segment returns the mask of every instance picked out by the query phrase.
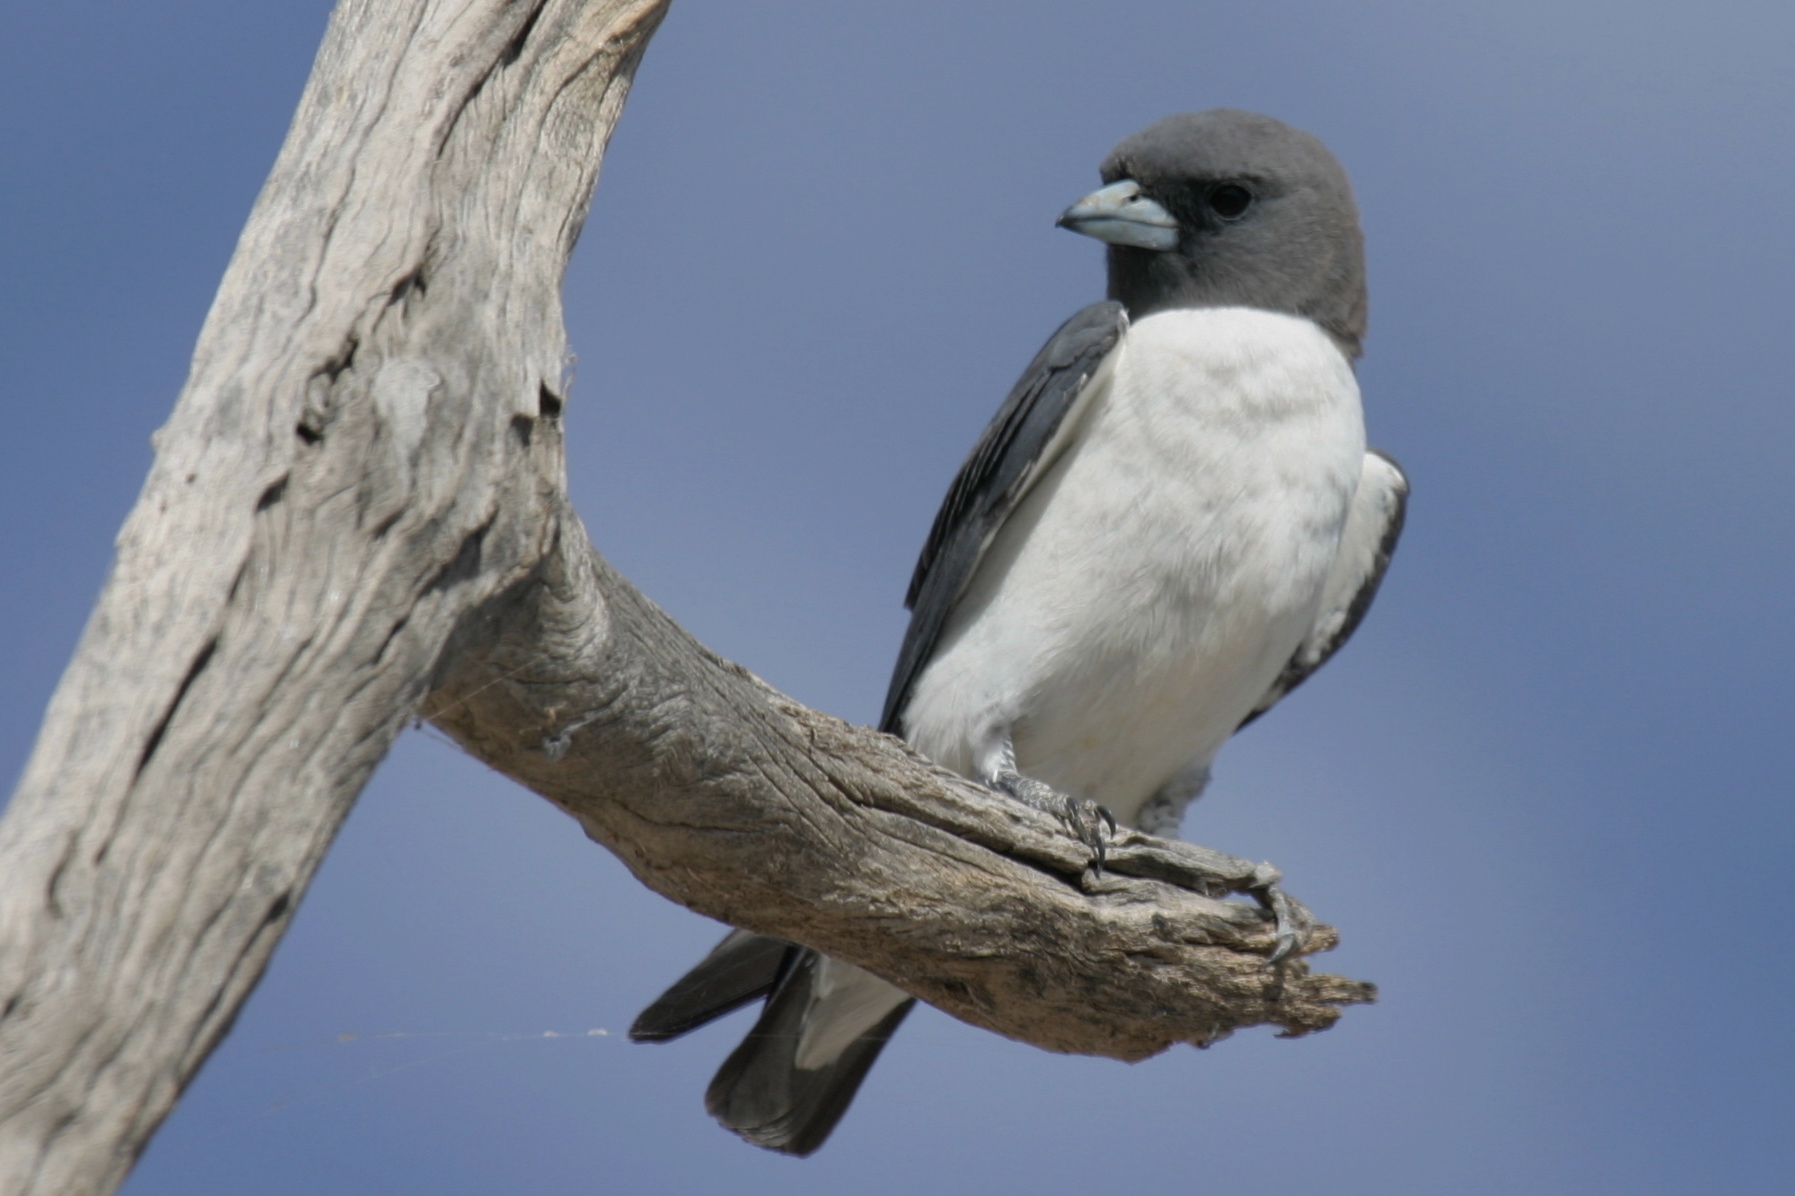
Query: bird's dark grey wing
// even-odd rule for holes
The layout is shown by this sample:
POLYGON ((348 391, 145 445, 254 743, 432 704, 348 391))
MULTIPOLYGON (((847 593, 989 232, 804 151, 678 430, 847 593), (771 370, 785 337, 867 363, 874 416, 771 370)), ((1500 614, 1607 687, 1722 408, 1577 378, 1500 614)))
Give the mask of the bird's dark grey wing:
MULTIPOLYGON (((815 952, 744 931, 735 931, 641 1015, 630 1032, 634 1040, 661 1041, 678 1036, 763 995, 769 995, 756 1027, 722 1066, 706 1094, 707 1107, 720 1122, 753 1143, 786 1153, 806 1155, 821 1145, 849 1105, 873 1062, 915 1002, 906 999, 820 1067, 799 1068, 795 1057, 809 1017, 817 1016, 816 977, 824 962, 815 952)), ((1063 324, 1032 361, 958 473, 929 534, 905 600, 913 614, 892 682, 881 727, 892 732, 913 683, 934 649, 947 615, 999 527, 1048 463, 1055 438, 1090 379, 1119 340, 1128 323, 1123 305, 1107 302, 1086 307, 1063 324)))
POLYGON ((1343 532, 1339 552, 1327 581, 1315 624, 1277 679, 1240 727, 1250 724, 1328 661, 1346 642, 1368 612, 1393 555, 1404 524, 1409 485, 1397 462, 1375 449, 1366 454, 1358 488, 1343 532))
POLYGON ((672 1040, 771 992, 800 949, 787 942, 737 929, 731 932, 702 960, 639 1015, 629 1031, 630 1040, 655 1042, 672 1040))
POLYGON ((936 517, 914 571, 904 602, 913 614, 895 666, 880 725, 887 732, 900 733, 899 719, 916 679, 930 659, 950 609, 972 575, 989 542, 1047 463, 1044 455, 1088 381, 1119 340, 1127 325, 1126 310, 1117 302, 1101 302, 1082 309, 1060 327, 1030 363, 959 470, 936 517))

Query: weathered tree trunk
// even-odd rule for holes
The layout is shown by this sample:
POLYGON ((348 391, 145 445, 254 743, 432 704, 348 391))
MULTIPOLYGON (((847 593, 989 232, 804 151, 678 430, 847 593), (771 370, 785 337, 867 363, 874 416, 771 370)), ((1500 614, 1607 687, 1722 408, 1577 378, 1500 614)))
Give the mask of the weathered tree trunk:
POLYGON ((559 417, 565 352, 559 286, 632 72, 667 0, 342 0, 286 142, 225 277, 142 496, 119 538, 117 561, 0 829, 0 1193, 81 1196, 113 1189, 248 996, 353 799, 408 717, 421 712, 487 761, 564 806, 656 890, 725 921, 799 940, 866 966, 963 1018, 1047 1047, 1132 1058, 1261 1022, 1300 1032, 1325 1026, 1368 988, 1288 962, 1268 968, 1269 925, 1256 907, 1217 898, 1251 881, 1251 866, 1200 848, 1126 836, 1103 877, 1087 871, 1084 849, 1053 821, 932 767, 893 740, 804 709, 702 648, 608 568, 565 503, 559 417))
POLYGON ((609 133, 664 0, 347 0, 337 9, 286 143, 251 217, 198 343, 189 383, 156 443, 158 460, 120 537, 116 566, 60 689, 0 833, 0 1192, 71 1196, 113 1188, 247 997, 354 797, 422 697, 451 630, 466 613, 527 575, 553 541, 552 502, 561 485, 559 437, 552 430, 566 354, 558 291, 609 133))

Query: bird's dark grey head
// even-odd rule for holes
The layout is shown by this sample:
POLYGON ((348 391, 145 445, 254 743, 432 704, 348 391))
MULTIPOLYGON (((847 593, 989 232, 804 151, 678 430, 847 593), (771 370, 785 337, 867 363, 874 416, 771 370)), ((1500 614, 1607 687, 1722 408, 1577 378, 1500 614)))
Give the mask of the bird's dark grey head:
POLYGON ((1124 303, 1134 318, 1174 308, 1246 306, 1308 317, 1329 333, 1350 357, 1358 357, 1366 330, 1367 306, 1362 238, 1349 182, 1341 165, 1317 138, 1266 116, 1236 110, 1219 109, 1167 117, 1119 143, 1101 166, 1106 187, 1067 210, 1060 224, 1109 242, 1109 297, 1124 303))

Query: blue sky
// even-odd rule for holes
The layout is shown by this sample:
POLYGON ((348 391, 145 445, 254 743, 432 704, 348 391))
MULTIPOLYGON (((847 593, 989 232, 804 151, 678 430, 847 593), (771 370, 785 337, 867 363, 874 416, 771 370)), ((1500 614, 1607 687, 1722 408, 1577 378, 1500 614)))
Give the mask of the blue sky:
MULTIPOLYGON (((126 1185, 131 1196, 317 1193, 1080 1192, 1102 1187, 1422 1194, 1784 1192, 1792 1163, 1790 785, 1795 416, 1787 380, 1795 192, 1795 10, 1778 3, 1306 1, 1226 6, 1132 0, 856 5, 679 0, 640 71, 566 288, 578 374, 568 411, 570 479, 599 548, 703 640, 805 701, 860 722, 877 717, 910 564, 950 473, 1020 368, 1060 319, 1102 292, 1100 248, 1051 227, 1113 141, 1168 112, 1222 105, 1260 109, 1320 134, 1353 173, 1369 235, 1373 326, 1361 372, 1373 441, 1400 457, 1415 483, 1410 528, 1375 613, 1339 660, 1227 749, 1186 836, 1283 867, 1291 889, 1344 932, 1326 966, 1380 983, 1383 1001, 1294 1043, 1260 1031, 1135 1065, 1045 1055, 926 1012, 910 1020, 828 1148, 800 1163, 749 1149, 710 1124, 699 1098, 741 1021, 659 1048, 622 1040, 632 1014, 713 940, 717 928, 643 890, 560 814, 425 732, 406 733, 361 800, 257 994, 126 1185)), ((10 11, 0 57, 6 425, 0 476, 0 768, 15 776, 108 561, 219 276, 302 86, 328 5, 73 0, 10 11)))

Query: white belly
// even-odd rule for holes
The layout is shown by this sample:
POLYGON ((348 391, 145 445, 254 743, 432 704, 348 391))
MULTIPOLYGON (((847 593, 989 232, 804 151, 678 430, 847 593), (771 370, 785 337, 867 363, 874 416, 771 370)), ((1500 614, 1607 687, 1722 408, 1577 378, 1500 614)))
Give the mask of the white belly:
POLYGON ((1365 441, 1358 391, 1350 366, 1327 336, 1307 320, 1245 308, 1158 313, 1134 324, 1097 379, 1079 431, 998 533, 949 619, 933 661, 919 678, 903 717, 907 737, 924 755, 972 777, 988 766, 1005 731, 1013 734, 1019 771, 1070 793, 1099 801, 1130 822, 1145 801, 1183 769, 1205 765, 1269 687, 1311 625, 1360 473, 1365 441))

